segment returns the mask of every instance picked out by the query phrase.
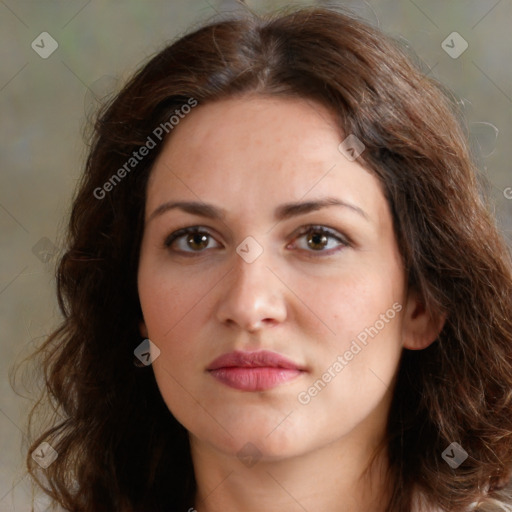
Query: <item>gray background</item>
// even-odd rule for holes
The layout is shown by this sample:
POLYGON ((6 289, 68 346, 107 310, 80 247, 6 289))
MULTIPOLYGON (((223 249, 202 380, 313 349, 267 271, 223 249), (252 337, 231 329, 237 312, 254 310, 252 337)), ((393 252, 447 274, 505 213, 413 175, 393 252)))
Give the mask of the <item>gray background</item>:
MULTIPOLYGON (((62 233, 74 189, 86 152, 81 138, 87 116, 97 105, 96 98, 122 84, 139 65, 168 41, 178 37, 191 26, 221 11, 237 9, 235 0, 111 1, 88 0, 34 1, 0 0, 0 163, 0 323, 0 511, 29 511, 30 481, 24 476, 22 454, 28 400, 14 393, 9 383, 9 368, 43 340, 59 320, 54 290, 52 267, 62 243, 62 233), (48 32, 58 43, 57 51, 44 60, 30 45, 43 32, 48 32)), ((340 1, 374 24, 407 42, 434 77, 453 90, 463 103, 473 142, 480 151, 480 168, 489 177, 498 222, 508 242, 512 246, 512 200, 505 198, 507 187, 512 187, 510 164, 512 157, 512 94, 511 37, 512 0, 374 0, 370 1, 340 1), (440 45, 455 30, 468 42, 468 49, 455 60, 440 45)), ((247 0, 247 4, 256 11, 265 11, 291 2, 247 0)), ((36 503, 35 510, 43 510, 45 505, 36 503)))

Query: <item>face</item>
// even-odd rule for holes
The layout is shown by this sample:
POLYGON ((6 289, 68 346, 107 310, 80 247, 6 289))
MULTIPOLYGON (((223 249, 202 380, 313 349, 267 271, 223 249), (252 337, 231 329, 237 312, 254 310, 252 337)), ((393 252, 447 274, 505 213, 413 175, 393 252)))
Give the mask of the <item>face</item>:
POLYGON ((381 432, 404 340, 405 287, 404 275, 389 208, 378 180, 356 162, 346 158, 337 148, 344 139, 328 110, 312 101, 253 96, 199 105, 173 130, 151 172, 147 190, 146 217, 138 274, 138 286, 144 321, 140 329, 161 351, 152 366, 162 396, 173 415, 188 429, 192 439, 225 454, 236 454, 248 441, 256 445, 265 458, 289 457, 314 450, 361 432, 381 432), (199 203, 199 207, 173 205, 176 201, 199 203))

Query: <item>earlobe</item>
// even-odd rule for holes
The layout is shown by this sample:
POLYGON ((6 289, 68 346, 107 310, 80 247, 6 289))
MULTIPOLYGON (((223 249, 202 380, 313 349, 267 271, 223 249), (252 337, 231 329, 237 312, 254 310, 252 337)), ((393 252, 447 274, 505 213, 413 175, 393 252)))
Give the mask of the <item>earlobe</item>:
POLYGON ((426 348, 436 340, 446 321, 446 314, 437 315, 433 315, 425 307, 423 302, 417 293, 411 291, 409 294, 404 314, 403 327, 403 347, 410 350, 421 350, 426 348))

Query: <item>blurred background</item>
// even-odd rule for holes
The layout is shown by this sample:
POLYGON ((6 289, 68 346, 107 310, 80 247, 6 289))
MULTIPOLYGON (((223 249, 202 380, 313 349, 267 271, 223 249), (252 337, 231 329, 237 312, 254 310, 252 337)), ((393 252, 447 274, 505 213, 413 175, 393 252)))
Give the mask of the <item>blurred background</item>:
MULTIPOLYGON (((23 442, 26 438, 26 416, 30 401, 14 392, 9 382, 9 369, 43 340, 59 322, 53 267, 60 249, 73 192, 83 165, 86 151, 82 136, 88 118, 105 95, 118 89, 139 65, 164 46, 194 26, 220 13, 249 8, 260 13, 288 5, 334 4, 335 2, 295 2, 246 0, 247 8, 234 0, 170 0, 135 1, 64 0, 58 1, 0 0, 0 243, 0 482, 0 511, 30 511, 30 482, 24 471, 23 442)), ((511 36, 512 0, 349 0, 336 2, 349 8, 386 32, 400 39, 416 53, 425 70, 452 90, 463 106, 473 148, 477 151, 481 172, 487 177, 498 223, 508 243, 512 247, 512 93, 511 36)), ((45 500, 37 499, 35 511, 46 510, 45 500)))

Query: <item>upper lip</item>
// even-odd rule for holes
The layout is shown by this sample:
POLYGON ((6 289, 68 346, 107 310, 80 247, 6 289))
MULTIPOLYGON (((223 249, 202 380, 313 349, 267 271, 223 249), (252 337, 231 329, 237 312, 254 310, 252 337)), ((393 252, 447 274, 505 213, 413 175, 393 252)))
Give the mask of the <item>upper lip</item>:
POLYGON ((304 368, 283 356, 277 353, 265 350, 253 352, 235 351, 221 355, 210 363, 206 370, 215 370, 221 368, 237 367, 246 368, 251 368, 268 367, 288 369, 304 370, 304 368))

